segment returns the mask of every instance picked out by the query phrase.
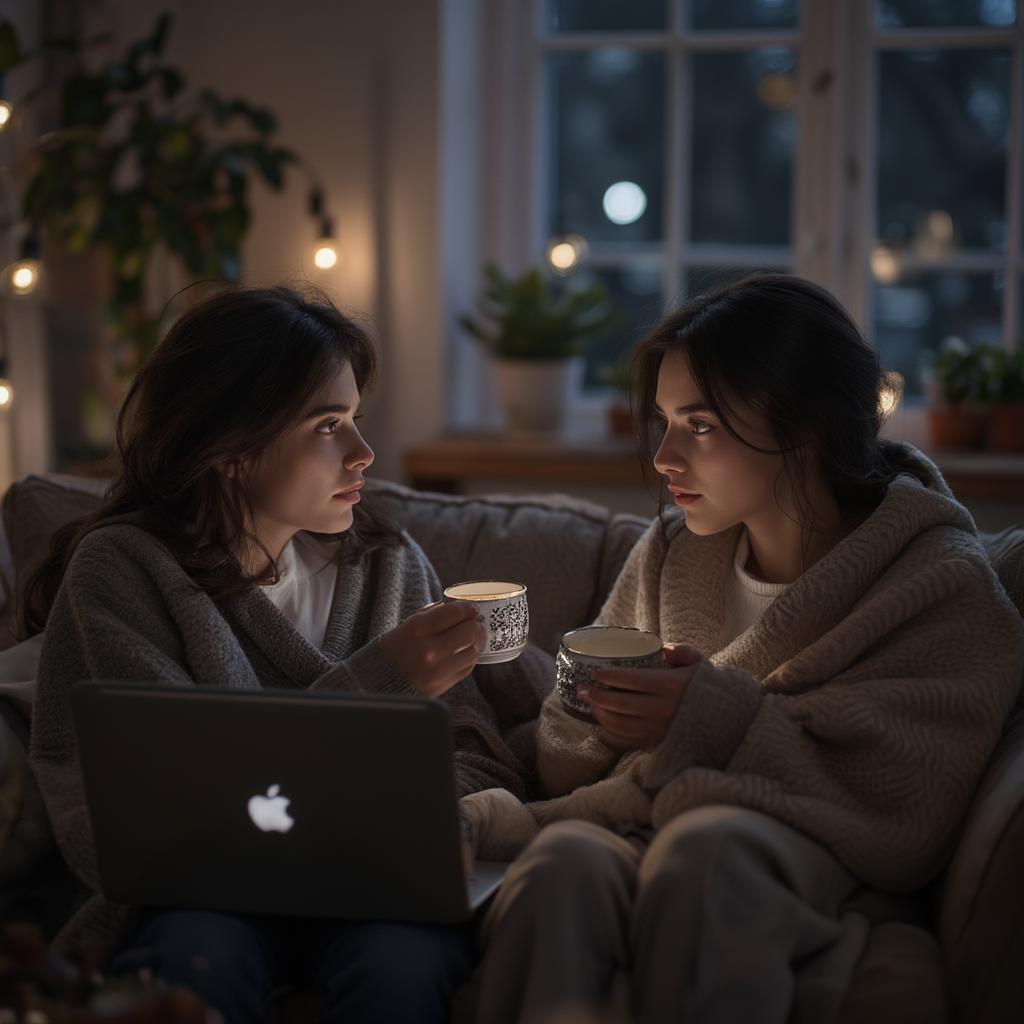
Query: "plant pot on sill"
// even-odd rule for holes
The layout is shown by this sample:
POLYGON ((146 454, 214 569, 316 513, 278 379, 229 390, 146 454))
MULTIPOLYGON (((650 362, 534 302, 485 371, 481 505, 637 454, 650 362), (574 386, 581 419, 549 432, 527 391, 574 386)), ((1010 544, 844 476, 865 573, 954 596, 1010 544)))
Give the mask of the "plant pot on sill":
POLYGON ((928 410, 928 417, 931 440, 934 447, 939 449, 950 450, 981 449, 984 445, 987 425, 987 415, 972 407, 964 404, 931 406, 928 410))
POLYGON ((1024 452, 1024 403, 999 403, 991 406, 989 411, 987 441, 987 445, 990 450, 1000 452, 1024 452))
POLYGON ((504 415, 505 429, 510 432, 543 433, 559 433, 565 426, 567 411, 583 369, 583 358, 563 359, 494 359, 499 396, 504 415))

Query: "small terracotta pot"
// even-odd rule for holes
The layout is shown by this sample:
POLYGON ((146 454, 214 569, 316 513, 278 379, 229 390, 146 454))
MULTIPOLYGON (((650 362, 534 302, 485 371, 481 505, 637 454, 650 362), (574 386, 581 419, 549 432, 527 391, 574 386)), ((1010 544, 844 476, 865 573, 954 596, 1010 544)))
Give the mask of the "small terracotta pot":
POLYGON ((991 407, 989 416, 987 440, 988 448, 993 451, 1004 452, 1024 452, 1024 404, 996 404, 991 407))
POLYGON ((933 406, 928 409, 929 424, 932 443, 936 448, 950 450, 979 449, 983 447, 986 438, 987 416, 983 413, 964 405, 954 406, 933 406))

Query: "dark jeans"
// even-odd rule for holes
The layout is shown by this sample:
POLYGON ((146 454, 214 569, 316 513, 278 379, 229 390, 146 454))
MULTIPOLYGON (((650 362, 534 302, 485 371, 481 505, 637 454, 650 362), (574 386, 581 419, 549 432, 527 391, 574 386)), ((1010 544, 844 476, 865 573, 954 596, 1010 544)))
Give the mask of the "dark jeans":
POLYGON ((131 943, 110 964, 111 975, 147 968, 164 981, 189 987, 224 1017, 226 1024, 246 1024, 264 1021, 267 995, 281 984, 319 987, 326 992, 325 1019, 332 1022, 389 1024, 447 1022, 452 991, 469 975, 475 960, 475 941, 470 927, 334 922, 248 917, 197 911, 165 911, 148 914, 131 943))

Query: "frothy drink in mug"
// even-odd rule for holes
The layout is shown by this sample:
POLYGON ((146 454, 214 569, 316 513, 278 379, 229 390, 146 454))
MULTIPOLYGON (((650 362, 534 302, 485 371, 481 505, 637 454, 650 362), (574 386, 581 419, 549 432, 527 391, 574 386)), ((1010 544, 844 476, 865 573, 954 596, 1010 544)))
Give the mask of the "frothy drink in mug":
POLYGON ((487 630, 487 642, 478 660, 480 664, 493 664, 514 660, 526 646, 529 630, 529 616, 525 585, 516 582, 487 580, 463 582, 444 588, 445 600, 467 601, 474 606, 478 619, 487 630))
POLYGON ((605 668, 656 668, 664 665, 661 637, 654 633, 628 627, 606 626, 590 626, 568 632, 563 635, 556 660, 556 688, 563 705, 572 712, 589 717, 591 709, 589 703, 579 698, 577 691, 580 686, 606 688, 592 678, 594 670, 605 668))

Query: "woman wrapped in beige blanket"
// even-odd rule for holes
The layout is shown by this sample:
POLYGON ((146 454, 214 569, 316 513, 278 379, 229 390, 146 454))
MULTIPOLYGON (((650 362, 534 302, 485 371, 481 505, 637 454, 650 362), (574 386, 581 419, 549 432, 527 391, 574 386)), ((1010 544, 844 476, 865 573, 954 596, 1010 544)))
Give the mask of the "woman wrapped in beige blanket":
POLYGON ((571 715, 553 692, 542 709, 538 768, 550 800, 525 806, 499 789, 464 798, 485 856, 519 857, 484 924, 486 952, 479 996, 482 1021, 602 1019, 617 1010, 637 1021, 833 1021, 868 928, 857 902, 867 892, 908 893, 924 887, 946 864, 971 795, 1020 690, 1024 668, 1024 625, 988 563, 971 517, 924 454, 878 437, 887 385, 875 353, 834 298, 808 282, 781 275, 758 275, 692 301, 657 327, 635 352, 637 433, 658 447, 652 462, 681 512, 662 513, 635 548, 597 621, 655 631, 665 642, 665 670, 606 670, 587 694, 594 720, 571 715))

